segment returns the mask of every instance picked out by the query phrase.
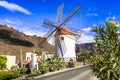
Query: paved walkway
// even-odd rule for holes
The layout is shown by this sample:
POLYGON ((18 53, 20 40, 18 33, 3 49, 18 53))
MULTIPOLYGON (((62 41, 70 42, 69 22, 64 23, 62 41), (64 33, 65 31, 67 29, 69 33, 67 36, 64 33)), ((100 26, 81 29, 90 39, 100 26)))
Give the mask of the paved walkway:
POLYGON ((51 74, 50 73, 48 74, 43 75, 38 77, 34 77, 34 80, 97 80, 97 78, 92 75, 91 70, 89 66, 84 66, 86 67, 80 67, 68 70, 61 72, 55 72, 51 74))
POLYGON ((82 63, 79 63, 79 67, 78 65, 74 68, 69 68, 62 70, 54 72, 50 72, 42 75, 40 76, 34 77, 34 80, 57 80, 55 79, 59 80, 57 79, 62 80, 97 80, 97 78, 93 76, 90 68, 88 65, 84 66, 83 67, 82 63))

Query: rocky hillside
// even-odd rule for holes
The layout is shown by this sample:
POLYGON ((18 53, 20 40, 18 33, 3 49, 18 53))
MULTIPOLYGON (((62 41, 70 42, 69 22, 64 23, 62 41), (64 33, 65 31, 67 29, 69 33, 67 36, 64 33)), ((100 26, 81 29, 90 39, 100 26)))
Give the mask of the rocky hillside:
POLYGON ((45 43, 41 45, 44 45, 40 47, 39 45, 42 40, 44 39, 43 37, 39 37, 35 35, 34 36, 30 36, 18 31, 19 30, 16 30, 11 27, 12 28, 5 26, 7 25, 0 25, 0 54, 4 54, 13 55, 17 54, 19 57, 18 53, 19 55, 21 48, 23 52, 23 53, 28 52, 35 50, 39 51, 39 50, 43 51, 54 52, 54 47, 50 45, 47 41, 43 42, 45 43))
POLYGON ((81 52, 79 53, 86 52, 91 52, 95 50, 96 50, 96 49, 93 43, 86 43, 82 44, 76 44, 76 48, 77 52, 81 52))

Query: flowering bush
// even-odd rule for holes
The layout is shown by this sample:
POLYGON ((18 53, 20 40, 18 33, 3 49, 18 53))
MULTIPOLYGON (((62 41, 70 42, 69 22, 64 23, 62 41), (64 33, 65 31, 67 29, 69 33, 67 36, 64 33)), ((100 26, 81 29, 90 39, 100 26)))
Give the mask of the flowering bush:
POLYGON ((94 28, 93 32, 95 32, 95 44, 97 49, 95 54, 91 56, 89 61, 91 65, 93 72, 100 80, 120 80, 120 50, 119 52, 120 48, 120 41, 118 32, 119 26, 119 24, 117 22, 111 21, 108 19, 107 18, 105 25, 103 26, 99 26, 101 27, 94 26, 94 28))

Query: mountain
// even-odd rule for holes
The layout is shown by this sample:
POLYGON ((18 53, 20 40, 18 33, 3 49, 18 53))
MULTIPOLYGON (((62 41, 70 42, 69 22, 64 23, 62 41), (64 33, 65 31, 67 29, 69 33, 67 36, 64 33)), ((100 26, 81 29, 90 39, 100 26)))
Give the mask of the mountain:
POLYGON ((85 43, 83 44, 76 44, 76 51, 81 53, 84 52, 91 52, 96 50, 96 49, 93 43, 85 43))
POLYGON ((0 54, 4 55, 8 54, 6 55, 17 55, 18 58, 19 56, 20 51, 21 49, 24 54, 24 57, 26 52, 30 52, 32 51, 33 53, 33 50, 38 51, 48 51, 50 53, 54 52, 55 48, 54 50, 54 46, 51 46, 47 41, 47 40, 44 41, 44 44, 41 44, 44 46, 39 47, 39 45, 43 39, 45 39, 44 37, 39 37, 35 35, 34 36, 30 36, 18 31, 18 30, 11 28, 13 27, 9 27, 6 25, 0 25, 0 54))

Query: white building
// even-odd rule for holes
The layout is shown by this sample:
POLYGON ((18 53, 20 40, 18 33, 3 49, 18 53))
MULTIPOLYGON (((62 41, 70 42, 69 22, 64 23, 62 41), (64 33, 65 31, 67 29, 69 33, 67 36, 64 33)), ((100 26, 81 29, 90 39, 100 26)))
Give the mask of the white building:
POLYGON ((58 31, 56 31, 56 35, 57 35, 59 39, 60 40, 56 42, 58 42, 57 47, 57 57, 60 58, 64 59, 66 61, 64 62, 69 62, 70 59, 73 59, 73 61, 76 61, 76 56, 75 47, 76 39, 77 39, 75 34, 66 27, 64 27, 58 31))

